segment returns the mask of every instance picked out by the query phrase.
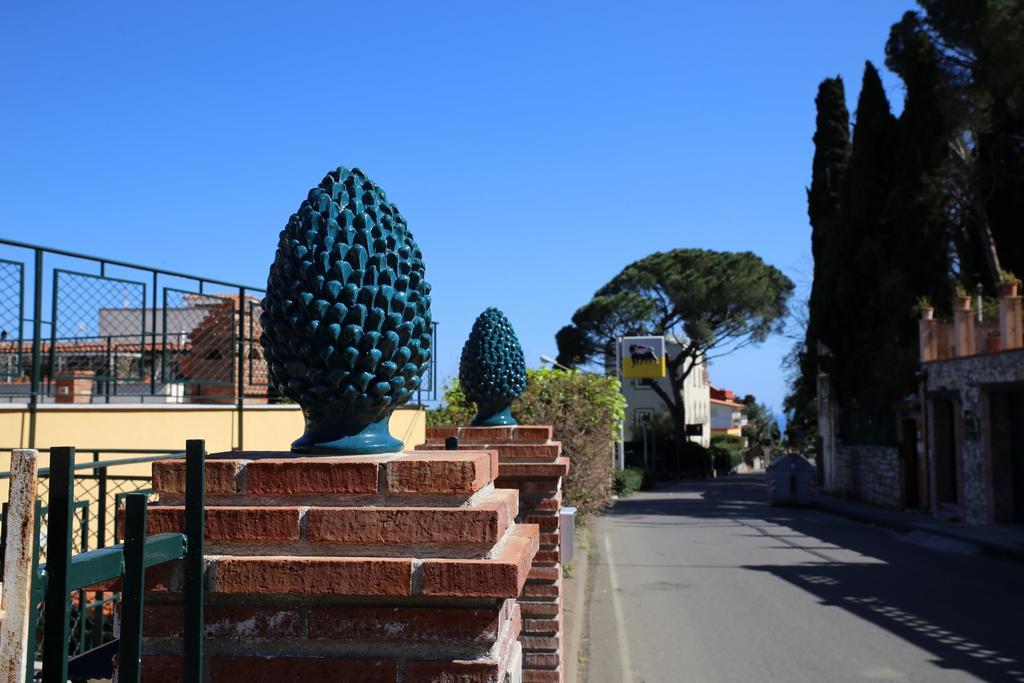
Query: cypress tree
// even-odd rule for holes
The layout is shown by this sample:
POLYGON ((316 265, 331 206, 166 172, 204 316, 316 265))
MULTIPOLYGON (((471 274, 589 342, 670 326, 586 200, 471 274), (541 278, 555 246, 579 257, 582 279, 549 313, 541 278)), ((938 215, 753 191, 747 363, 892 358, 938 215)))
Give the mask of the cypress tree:
POLYGON ((827 319, 831 312, 829 293, 834 289, 834 278, 838 264, 830 262, 832 255, 829 245, 838 229, 841 215, 841 193, 851 150, 848 110, 846 106, 844 83, 839 76, 821 81, 815 101, 817 111, 811 184, 807 192, 809 221, 812 229, 811 237, 814 266, 805 336, 796 353, 793 383, 786 404, 794 427, 806 434, 816 431, 817 416, 814 402, 817 386, 819 328, 829 329, 830 323, 827 319))
POLYGON ((877 363, 878 349, 890 342, 883 333, 885 322, 885 282, 890 276, 887 248, 891 242, 892 227, 888 210, 896 133, 896 122, 876 68, 867 61, 856 111, 850 159, 841 194, 841 216, 834 237, 830 242, 831 257, 825 262, 835 264, 835 282, 831 292, 831 311, 823 331, 823 337, 832 354, 821 361, 834 380, 837 393, 846 405, 871 404, 888 370, 877 363))

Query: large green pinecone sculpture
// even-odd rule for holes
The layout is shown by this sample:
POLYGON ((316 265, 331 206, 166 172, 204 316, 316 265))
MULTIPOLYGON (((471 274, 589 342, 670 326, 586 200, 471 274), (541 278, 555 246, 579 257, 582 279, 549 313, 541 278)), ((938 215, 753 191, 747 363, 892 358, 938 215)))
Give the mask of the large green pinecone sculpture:
POLYGON ((517 421, 511 416, 510 408, 512 401, 522 395, 526 385, 526 368, 523 352, 514 330, 504 314, 496 308, 491 307, 485 310, 475 321, 468 339, 463 348, 460 362, 459 375, 460 384, 466 397, 477 404, 478 411, 471 424, 476 426, 514 425, 517 421))
POLYGON ((272 382, 281 393, 300 404, 306 420, 306 433, 291 445, 294 452, 321 454, 363 454, 401 451, 402 443, 388 433, 387 422, 392 410, 410 400, 428 366, 432 350, 430 286, 425 280, 422 254, 397 207, 386 200, 385 192, 358 170, 341 168, 331 172, 312 190, 282 232, 262 303, 262 341, 272 382))

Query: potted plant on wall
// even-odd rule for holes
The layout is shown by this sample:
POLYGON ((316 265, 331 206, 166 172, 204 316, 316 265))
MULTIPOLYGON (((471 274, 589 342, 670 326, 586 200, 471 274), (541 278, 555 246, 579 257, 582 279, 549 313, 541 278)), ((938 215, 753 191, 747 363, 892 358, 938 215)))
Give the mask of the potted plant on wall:
POLYGON ((929 297, 923 296, 917 299, 916 309, 919 315, 921 320, 932 320, 934 317, 934 307, 929 297))
POLYGON ((1000 297, 1013 297, 1017 296, 1019 291, 1020 281, 1011 271, 1004 270, 1000 272, 1002 277, 999 287, 1000 297))

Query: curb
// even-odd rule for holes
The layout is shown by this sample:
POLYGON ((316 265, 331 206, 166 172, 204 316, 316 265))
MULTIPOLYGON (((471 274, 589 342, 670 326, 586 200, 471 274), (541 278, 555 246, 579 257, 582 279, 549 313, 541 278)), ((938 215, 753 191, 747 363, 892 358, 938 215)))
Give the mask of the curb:
MULTIPOLYGON (((565 590, 566 603, 563 608, 568 607, 571 603, 572 610, 571 615, 567 613, 565 617, 564 648, 564 683, 578 683, 580 672, 580 653, 583 647, 583 632, 588 616, 588 606, 586 598, 586 587, 589 582, 590 562, 589 551, 577 544, 574 550, 574 557, 571 565, 573 569, 573 577, 563 580, 565 589, 572 585, 572 591, 565 590)), ((588 529, 585 533, 592 534, 592 529, 588 529)))
POLYGON ((885 527, 904 533, 915 531, 921 531, 972 544, 988 555, 1018 562, 1024 562, 1024 548, 979 538, 958 531, 933 524, 895 518, 887 514, 881 514, 836 503, 831 496, 815 492, 813 505, 816 510, 857 521, 885 527))

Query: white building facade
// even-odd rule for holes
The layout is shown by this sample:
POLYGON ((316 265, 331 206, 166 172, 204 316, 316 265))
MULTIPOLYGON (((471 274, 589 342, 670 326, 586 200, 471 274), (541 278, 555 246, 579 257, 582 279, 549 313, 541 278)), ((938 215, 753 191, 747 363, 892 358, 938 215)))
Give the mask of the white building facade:
MULTIPOLYGON (((659 385, 665 393, 671 395, 672 391, 668 377, 657 380, 622 379, 622 392, 627 402, 625 426, 625 440, 640 442, 643 438, 643 432, 639 426, 641 422, 669 412, 663 401, 652 387, 643 385, 645 381, 651 381, 659 385)), ((699 361, 683 382, 682 392, 687 425, 700 425, 700 434, 690 435, 689 440, 707 447, 710 445, 711 425, 710 386, 706 362, 699 361)), ((666 340, 668 358, 675 358, 683 349, 680 344, 666 340)))

